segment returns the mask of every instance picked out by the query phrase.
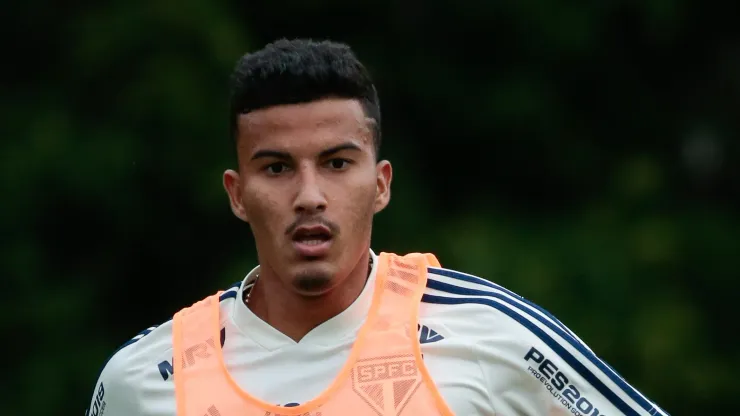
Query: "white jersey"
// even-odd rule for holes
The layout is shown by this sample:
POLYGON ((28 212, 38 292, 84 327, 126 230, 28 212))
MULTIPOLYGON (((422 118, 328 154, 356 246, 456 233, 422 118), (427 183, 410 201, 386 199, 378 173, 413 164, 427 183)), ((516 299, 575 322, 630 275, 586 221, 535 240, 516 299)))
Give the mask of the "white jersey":
MULTIPOLYGON (((455 415, 511 415, 668 416, 665 412, 644 397, 602 361, 575 335, 549 313, 512 292, 481 278, 447 269, 429 267, 427 285, 420 307, 418 333, 424 362, 443 397, 455 415)), ((220 296, 221 340, 226 368, 244 391, 262 400, 288 407, 311 400, 327 388, 342 368, 371 304, 376 270, 375 266, 362 293, 348 309, 314 329, 297 343, 255 316, 242 301, 245 292, 251 289, 258 268, 220 296)), ((107 362, 97 381, 87 416, 176 416, 172 359, 172 325, 172 321, 147 329, 122 346, 107 362)))

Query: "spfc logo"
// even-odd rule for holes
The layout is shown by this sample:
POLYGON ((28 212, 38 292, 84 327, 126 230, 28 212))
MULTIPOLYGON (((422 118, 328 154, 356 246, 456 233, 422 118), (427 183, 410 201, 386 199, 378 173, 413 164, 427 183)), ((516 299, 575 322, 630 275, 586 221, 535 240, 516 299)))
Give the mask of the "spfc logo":
POLYGON ((399 355, 401 356, 383 357, 358 360, 352 372, 352 382, 353 390, 362 398, 381 416, 396 416, 401 414, 404 408, 423 381, 413 355, 399 355))

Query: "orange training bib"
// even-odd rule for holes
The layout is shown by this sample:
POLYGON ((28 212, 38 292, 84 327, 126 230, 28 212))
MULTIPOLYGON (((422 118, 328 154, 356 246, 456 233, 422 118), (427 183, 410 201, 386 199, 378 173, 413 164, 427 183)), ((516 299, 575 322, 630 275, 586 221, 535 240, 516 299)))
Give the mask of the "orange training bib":
POLYGON ((177 416, 344 416, 377 416, 452 415, 423 364, 417 333, 418 310, 421 297, 426 286, 427 265, 440 266, 432 254, 411 254, 403 256, 382 252, 378 258, 375 293, 366 322, 360 330, 349 358, 331 385, 317 397, 296 407, 279 407, 254 398, 240 388, 228 372, 224 363, 219 338, 219 302, 217 294, 180 311, 173 317, 173 363, 177 416))

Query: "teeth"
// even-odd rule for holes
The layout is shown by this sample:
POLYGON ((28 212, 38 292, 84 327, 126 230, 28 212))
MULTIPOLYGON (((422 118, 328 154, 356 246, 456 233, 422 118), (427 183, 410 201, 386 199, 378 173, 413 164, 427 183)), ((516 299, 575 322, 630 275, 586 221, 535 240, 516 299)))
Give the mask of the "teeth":
POLYGON ((316 239, 302 239, 301 242, 302 244, 311 245, 317 245, 322 243, 326 240, 316 239))

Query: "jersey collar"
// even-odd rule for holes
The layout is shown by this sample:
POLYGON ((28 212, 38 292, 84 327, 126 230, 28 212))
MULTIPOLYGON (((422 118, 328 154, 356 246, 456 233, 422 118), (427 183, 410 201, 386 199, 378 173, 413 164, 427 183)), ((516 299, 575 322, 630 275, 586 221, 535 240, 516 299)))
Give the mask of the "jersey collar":
MULTIPOLYGON (((299 345, 308 343, 326 346, 336 345, 355 336, 364 322, 372 303, 378 259, 375 253, 370 249, 370 254, 373 260, 372 268, 366 284, 358 298, 344 311, 313 329, 304 338, 300 340, 299 345)), ((244 279, 238 291, 231 314, 234 325, 245 335, 251 338, 267 350, 275 350, 287 346, 296 345, 295 341, 280 332, 255 315, 243 302, 244 290, 250 290, 259 271, 258 265, 244 279)))

